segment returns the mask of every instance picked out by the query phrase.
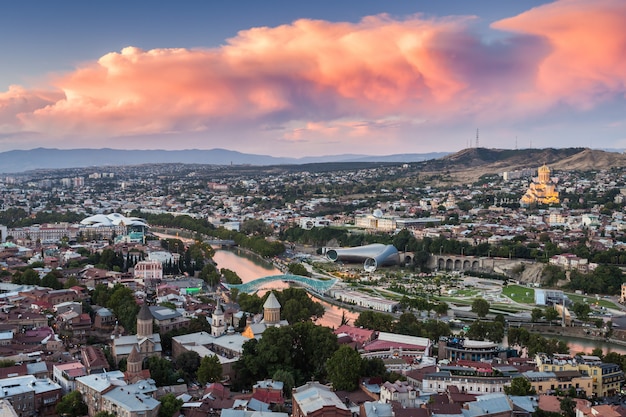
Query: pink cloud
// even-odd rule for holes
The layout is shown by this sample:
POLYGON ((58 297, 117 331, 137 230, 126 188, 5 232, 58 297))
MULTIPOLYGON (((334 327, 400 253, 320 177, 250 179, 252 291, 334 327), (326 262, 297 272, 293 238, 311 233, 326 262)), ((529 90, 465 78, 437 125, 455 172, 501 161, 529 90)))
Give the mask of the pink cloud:
POLYGON ((398 22, 386 16, 372 16, 356 24, 305 20, 274 28, 256 28, 241 32, 221 48, 200 50, 172 49, 141 50, 130 46, 117 53, 110 53, 54 80, 54 85, 65 97, 24 115, 24 121, 34 129, 68 134, 92 131, 110 135, 129 135, 184 131, 202 131, 221 124, 255 123, 267 119, 288 120, 333 119, 347 115, 384 116, 392 112, 404 112, 450 102, 467 85, 437 50, 436 39, 439 34, 463 34, 466 19, 425 20, 417 17, 398 22))
POLYGON ((279 140, 288 145, 340 142, 353 150, 367 141, 388 146, 413 137, 417 128, 432 132, 437 127, 512 123, 537 117, 565 102, 585 111, 613 94, 623 94, 626 83, 626 55, 622 51, 626 36, 622 28, 626 15, 626 4, 619 0, 561 0, 492 24, 492 28, 511 33, 504 39, 485 43, 473 30, 474 17, 427 19, 416 14, 400 21, 385 15, 367 17, 357 23, 333 22, 303 19, 277 27, 260 27, 242 31, 221 47, 209 49, 163 49, 143 50, 130 46, 54 78, 51 92, 14 87, 0 94, 0 131, 36 131, 52 137, 97 138, 143 138, 160 135, 164 142, 177 135, 195 137, 195 146, 212 147, 223 144, 216 141, 227 136, 232 148, 246 140, 279 140))
POLYGON ((6 92, 0 92, 0 129, 3 130, 7 128, 12 129, 21 126, 20 119, 23 115, 29 114, 36 110, 55 103, 64 96, 59 92, 40 90, 28 90, 19 86, 10 86, 6 92))
POLYGON ((626 54, 624 48, 626 44, 626 33, 623 28, 626 21, 626 2, 619 0, 563 0, 532 9, 520 15, 494 23, 493 28, 537 36, 546 39, 552 51, 537 65, 537 76, 536 87, 538 92, 587 110, 613 94, 623 94, 626 90, 626 54))

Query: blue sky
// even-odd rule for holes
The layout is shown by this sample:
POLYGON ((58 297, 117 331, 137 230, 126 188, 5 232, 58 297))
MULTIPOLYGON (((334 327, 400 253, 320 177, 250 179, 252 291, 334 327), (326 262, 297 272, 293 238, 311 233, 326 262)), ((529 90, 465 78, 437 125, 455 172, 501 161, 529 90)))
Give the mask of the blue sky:
POLYGON ((6 4, 0 19, 0 55, 0 151, 38 147, 102 147, 146 149, 225 148, 246 152, 296 156, 348 153, 381 154, 459 150, 472 142, 477 128, 481 129, 481 146, 511 148, 531 146, 588 146, 617 149, 625 146, 624 103, 626 58, 619 46, 625 40, 626 8, 620 0, 502 1, 338 1, 138 2, 37 1, 6 4))

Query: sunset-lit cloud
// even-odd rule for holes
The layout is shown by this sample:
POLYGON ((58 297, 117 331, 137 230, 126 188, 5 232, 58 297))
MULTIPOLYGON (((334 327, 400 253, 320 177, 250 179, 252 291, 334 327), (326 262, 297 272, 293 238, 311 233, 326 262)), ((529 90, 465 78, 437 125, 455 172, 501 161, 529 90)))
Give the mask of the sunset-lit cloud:
POLYGON ((582 109, 587 109, 615 95, 623 95, 626 91, 626 32, 624 28, 626 24, 626 2, 617 0, 563 0, 528 11, 520 15, 493 24, 494 28, 522 33, 540 37, 548 42, 551 52, 542 60, 537 63, 536 88, 538 92, 563 101, 582 109))
MULTIPOLYGON (((356 23, 303 19, 278 27, 258 27, 244 30, 217 48, 143 50, 132 46, 79 65, 75 70, 50 76, 48 90, 14 86, 0 93, 0 138, 21 132, 36 132, 41 138, 41 146, 58 146, 59 139, 72 146, 99 147, 104 139, 110 147, 152 148, 175 140, 169 147, 226 148, 278 154, 312 154, 381 152, 392 153, 444 150, 447 142, 424 136, 446 132, 471 131, 480 126, 513 133, 520 125, 543 122, 551 111, 558 117, 586 115, 609 100, 624 98, 626 82, 626 31, 626 3, 620 0, 561 0, 491 24, 492 39, 475 29, 478 16, 434 17, 415 15, 399 19, 385 15, 369 16, 356 23)), ((604 125, 624 126, 613 119, 604 125)))

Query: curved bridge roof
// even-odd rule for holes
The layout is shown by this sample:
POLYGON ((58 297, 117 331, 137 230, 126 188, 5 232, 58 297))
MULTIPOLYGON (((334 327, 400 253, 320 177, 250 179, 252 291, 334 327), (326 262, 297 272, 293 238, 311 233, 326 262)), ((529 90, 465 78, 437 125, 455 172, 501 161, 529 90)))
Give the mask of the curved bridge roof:
POLYGON ((319 293, 324 293, 334 286, 334 284, 339 280, 336 278, 330 278, 327 280, 322 280, 303 276, 288 274, 284 274, 280 275, 273 275, 260 278, 241 284, 224 284, 228 289, 235 288, 241 292, 252 293, 263 287, 267 282, 278 281, 289 282, 291 281, 296 282, 319 293))

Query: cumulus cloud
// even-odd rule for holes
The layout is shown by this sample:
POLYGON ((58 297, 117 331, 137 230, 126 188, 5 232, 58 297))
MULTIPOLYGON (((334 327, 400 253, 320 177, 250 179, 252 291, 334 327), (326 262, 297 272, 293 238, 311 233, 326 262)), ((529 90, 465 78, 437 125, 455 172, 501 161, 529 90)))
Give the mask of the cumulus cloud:
POLYGON ((385 139, 385 145, 398 144, 400 153, 407 150, 402 144, 419 127, 431 132, 438 127, 514 123, 531 120, 564 103, 582 112, 617 94, 623 95, 626 78, 626 56, 623 52, 626 4, 619 0, 560 0, 492 24, 492 29, 508 35, 487 43, 474 29, 475 17, 426 18, 418 14, 401 20, 382 15, 365 17, 358 23, 334 22, 304 19, 278 27, 260 27, 242 31, 221 47, 206 49, 163 49, 143 50, 129 46, 53 79, 51 91, 31 91, 19 86, 0 94, 0 133, 18 130, 44 132, 52 137, 79 137, 84 138, 168 136, 185 135, 196 140, 195 146, 209 148, 220 144, 210 140, 229 131, 232 145, 258 140, 278 140, 293 147, 307 143, 344 143, 347 150, 363 141, 385 139))
POLYGON ((537 73, 535 86, 538 92, 563 101, 580 108, 587 109, 616 94, 623 95, 626 90, 626 33, 623 28, 626 23, 626 2, 615 0, 563 0, 533 9, 517 16, 494 23, 494 28, 536 36, 546 40, 550 48, 550 53, 537 63, 537 73))

